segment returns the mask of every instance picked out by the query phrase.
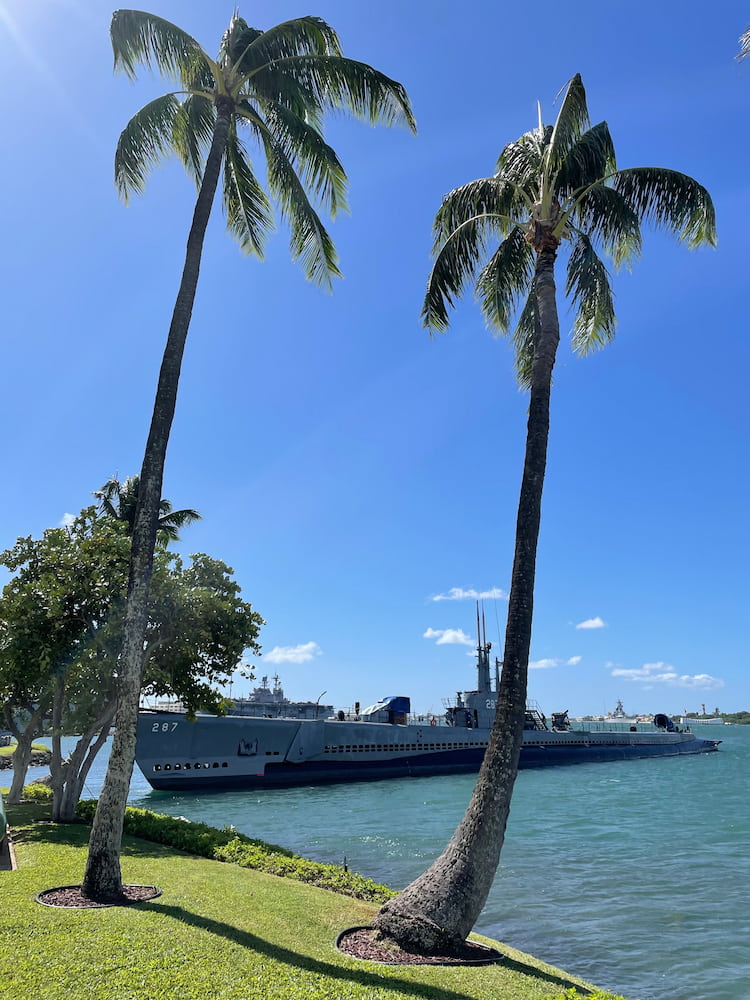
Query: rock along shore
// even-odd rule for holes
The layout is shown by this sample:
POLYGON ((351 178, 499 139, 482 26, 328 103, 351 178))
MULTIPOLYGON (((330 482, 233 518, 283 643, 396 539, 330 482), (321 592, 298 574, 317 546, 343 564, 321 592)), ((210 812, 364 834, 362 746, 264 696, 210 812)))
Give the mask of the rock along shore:
MULTIPOLYGON (((51 751, 32 751, 30 762, 30 767, 46 766, 50 764, 51 755, 51 751)), ((8 770, 13 769, 13 754, 0 756, 0 770, 8 770)))

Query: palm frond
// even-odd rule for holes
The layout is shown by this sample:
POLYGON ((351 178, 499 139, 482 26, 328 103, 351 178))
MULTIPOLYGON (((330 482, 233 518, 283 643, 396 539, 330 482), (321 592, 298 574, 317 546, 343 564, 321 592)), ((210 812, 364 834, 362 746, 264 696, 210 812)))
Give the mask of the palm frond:
POLYGON ((113 518, 117 518, 117 509, 115 505, 114 500, 118 498, 121 484, 116 476, 108 480, 99 490, 93 491, 93 495, 99 502, 100 511, 106 516, 113 518))
POLYGON ((270 205, 262 187, 255 176, 248 154, 235 132, 231 130, 225 151, 223 182, 223 197, 228 229, 237 239, 243 252, 263 258, 266 235, 273 230, 274 226, 270 205))
POLYGON ((159 504, 158 536, 161 546, 165 547, 171 541, 179 541, 179 530, 203 518, 197 510, 191 509, 173 510, 171 502, 163 498, 159 504))
POLYGON ((488 327, 502 334, 507 334, 520 298, 528 294, 534 274, 534 252, 527 242, 522 227, 515 227, 499 246, 478 276, 476 284, 476 296, 488 327))
POLYGON ((311 127, 317 129, 322 135, 324 124, 324 109, 321 105, 318 96, 287 72, 271 64, 259 70, 253 75, 245 80, 242 87, 238 88, 236 100, 238 104, 244 101, 261 109, 272 103, 283 107, 303 120, 311 127))
POLYGON ((444 196, 433 223, 434 251, 436 253, 453 232, 469 220, 482 216, 496 216, 497 231, 504 237, 519 220, 517 216, 524 214, 518 203, 522 202, 522 198, 515 186, 506 182, 503 178, 495 176, 487 178, 480 178, 453 190, 444 196))
POLYGON ((589 127, 590 123, 585 91, 580 74, 576 74, 568 83, 549 143, 546 160, 551 173, 556 174, 572 147, 589 127))
POLYGON ((113 51, 115 69, 121 69, 131 80, 136 78, 136 65, 142 64, 178 81, 187 89, 213 85, 212 62, 195 39, 173 23, 149 13, 136 10, 119 10, 114 12, 110 27, 110 35, 113 51))
POLYGON ((540 175, 542 170, 544 151, 552 135, 552 126, 545 126, 541 132, 537 129, 525 133, 518 139, 507 144, 500 153, 496 166, 496 174, 513 182, 521 188, 527 191, 531 202, 537 201, 539 196, 540 175))
POLYGON ((511 338, 514 350, 516 375, 517 380, 521 389, 527 390, 531 389, 535 345, 537 340, 540 320, 538 310, 533 280, 517 324, 511 338))
POLYGON ((611 257, 616 268, 629 264, 640 255, 642 242, 639 218, 627 200, 616 190, 605 183, 601 183, 586 190, 575 203, 571 212, 571 218, 579 229, 583 230, 591 239, 600 241, 606 253, 611 257))
POLYGON ((415 133, 416 125, 407 94, 403 86, 367 64, 339 56, 319 55, 301 55, 273 60, 273 67, 289 74, 314 96, 317 106, 323 109, 346 111, 372 124, 404 124, 415 133))
POLYGON ((104 500, 111 501, 118 496, 123 485, 115 475, 106 482, 100 489, 93 492, 93 496, 102 501, 104 500))
POLYGON ((202 179, 206 156, 211 144, 216 117, 216 110, 214 102, 200 95, 189 95, 181 104, 174 122, 172 145, 188 173, 199 188, 202 179))
POLYGON ((468 284, 474 277, 482 259, 487 256, 490 237, 505 234, 499 227, 497 217, 490 215, 481 215, 465 221, 451 233, 437 252, 435 262, 429 276, 421 315, 424 326, 432 330, 444 332, 449 324, 448 312, 462 294, 468 284))
POLYGON ((275 137, 262 121, 252 122, 263 144, 266 158, 268 183, 272 194, 279 204, 282 216, 290 227, 290 249, 293 260, 299 260, 306 276, 310 280, 331 290, 333 277, 340 277, 335 248, 332 240, 309 201, 303 185, 293 166, 275 137))
MULTIPOLYGON (((285 107, 275 102, 264 104, 264 117, 266 125, 273 133, 277 141, 294 167, 306 189, 314 194, 333 218, 339 211, 347 209, 347 178, 343 167, 332 147, 327 144, 318 130, 285 107)), ((253 115, 252 109, 247 108, 248 114, 253 115)))
POLYGON ((127 202, 130 192, 143 192, 149 172, 162 158, 173 151, 173 132, 175 123, 180 111, 180 103, 174 94, 166 94, 149 103, 133 116, 119 137, 115 157, 115 181, 121 197, 127 202))
POLYGON ((692 249, 702 245, 716 246, 716 226, 714 205, 708 191, 694 179, 677 171, 661 168, 643 167, 620 170, 612 177, 611 185, 624 197, 640 220, 645 220, 676 235, 678 239, 692 249))
POLYGON ((573 349, 580 354, 585 354, 608 343, 615 335, 616 322, 612 292, 606 267, 596 253, 590 239, 584 233, 579 233, 573 245, 568 263, 566 292, 570 297, 576 313, 573 336, 573 349))
POLYGON ((739 38, 740 51, 736 57, 738 60, 742 60, 750 56, 750 28, 747 28, 739 38))
POLYGON ((249 28, 245 22, 237 18, 242 27, 234 29, 234 35, 225 49, 237 74, 242 75, 252 73, 261 67, 286 58, 308 55, 324 55, 341 56, 342 52, 338 36, 334 29, 319 17, 304 16, 283 22, 263 32, 249 28))
POLYGON ((248 25, 235 8, 228 27, 221 37, 217 62, 225 68, 238 63, 242 58, 242 53, 262 34, 261 30, 248 25))
POLYGON ((602 178, 613 173, 616 169, 616 159, 613 141, 606 122, 601 122, 585 132, 570 148, 558 171, 555 187, 559 200, 572 195, 602 178))

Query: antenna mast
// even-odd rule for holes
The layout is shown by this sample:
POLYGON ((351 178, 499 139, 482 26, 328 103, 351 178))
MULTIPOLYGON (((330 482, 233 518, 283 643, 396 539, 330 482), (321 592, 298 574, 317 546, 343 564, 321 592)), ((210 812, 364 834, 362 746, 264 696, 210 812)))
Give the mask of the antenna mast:
POLYGON ((478 691, 482 693, 490 691, 490 669, 489 656, 491 645, 486 639, 486 625, 483 607, 480 626, 479 602, 477 600, 477 637, 478 641, 477 650, 477 659, 478 691))

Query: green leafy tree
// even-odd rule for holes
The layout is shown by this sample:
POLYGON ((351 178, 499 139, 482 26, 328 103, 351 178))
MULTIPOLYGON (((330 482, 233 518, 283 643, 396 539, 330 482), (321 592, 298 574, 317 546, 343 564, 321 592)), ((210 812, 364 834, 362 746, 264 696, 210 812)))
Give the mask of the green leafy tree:
MULTIPOLYGON (((110 479, 98 490, 93 494, 100 502, 100 508, 103 513, 126 523, 129 536, 133 534, 139 489, 139 475, 127 477, 122 483, 116 476, 110 479)), ((172 504, 168 499, 162 498, 159 504, 159 513, 156 540, 157 545, 166 547, 170 542, 179 541, 179 529, 201 519, 201 515, 194 509, 174 510, 172 504)))
POLYGON ((513 327, 518 379, 530 392, 525 457, 519 503, 502 672, 496 714, 483 763, 468 809, 441 857, 395 899, 382 907, 374 923, 381 933, 402 944, 428 952, 463 941, 482 910, 497 869, 522 742, 532 621, 536 555, 548 440, 550 393, 559 335, 554 269, 562 243, 568 244, 566 292, 574 310, 573 349, 580 355, 607 343, 616 332, 610 278, 598 251, 603 251, 618 266, 632 262, 641 249, 641 222, 646 220, 670 232, 689 247, 715 243, 714 209, 707 191, 693 179, 675 171, 649 167, 618 170, 611 136, 605 121, 591 127, 582 79, 575 75, 566 88, 554 126, 540 125, 503 149, 494 175, 470 183, 447 194, 435 219, 435 263, 428 282, 423 312, 424 324, 433 331, 447 330, 449 309, 472 281, 488 327, 506 335, 513 327))
MULTIPOLYGON (((0 562, 16 573, 0 597, 0 687, 21 748, 41 730, 41 719, 51 720, 52 750, 50 777, 53 790, 53 820, 71 821, 91 764, 105 742, 116 714, 117 677, 129 559, 129 543, 125 524, 89 507, 66 529, 51 529, 40 539, 20 538, 12 550, 0 555, 0 562), (60 739, 68 731, 80 734, 72 753, 64 759, 60 739), (30 711, 26 727, 17 724, 18 712, 25 707, 30 711)), ((200 709, 222 711, 224 702, 215 687, 228 682, 247 649, 259 653, 258 637, 263 618, 240 598, 240 589, 228 566, 203 554, 193 555, 187 567, 179 556, 162 549, 156 552, 145 641, 143 694, 179 697, 190 714, 200 709)), ((14 763, 14 793, 22 787, 26 769, 19 761, 14 763)))
POLYGON ((110 518, 98 518, 94 506, 83 511, 68 528, 48 529, 40 539, 20 538, 12 548, 0 554, 0 563, 14 574, 0 596, 0 685, 5 721, 17 739, 10 801, 18 801, 29 763, 32 741, 51 725, 53 735, 61 729, 66 690, 71 693, 78 665, 90 651, 119 601, 121 619, 130 546, 123 526, 110 518))
POLYGON ((257 144, 265 161, 268 188, 290 230, 292 256, 300 261, 307 278, 327 287, 339 273, 334 246, 310 198, 333 215, 345 206, 346 175, 339 160, 322 135, 323 117, 328 110, 343 110, 372 123, 415 125, 404 87, 368 65, 344 57, 335 31, 321 19, 309 16, 284 22, 264 32, 252 27, 235 13, 221 41, 217 58, 211 58, 195 39, 172 23, 148 13, 122 9, 114 13, 110 29, 116 67, 134 79, 137 64, 143 64, 176 81, 175 90, 149 103, 131 119, 120 137, 115 158, 115 178, 123 198, 142 190, 151 167, 166 155, 175 153, 196 182, 198 193, 188 239, 184 266, 165 349, 141 472, 133 536, 121 666, 117 731, 92 831, 83 889, 93 899, 119 898, 122 891, 119 857, 124 813, 133 761, 149 591, 166 452, 174 413, 182 359, 196 291, 205 232, 220 177, 228 228, 246 252, 262 256, 265 239, 272 225, 271 203, 256 175, 242 135, 257 144))

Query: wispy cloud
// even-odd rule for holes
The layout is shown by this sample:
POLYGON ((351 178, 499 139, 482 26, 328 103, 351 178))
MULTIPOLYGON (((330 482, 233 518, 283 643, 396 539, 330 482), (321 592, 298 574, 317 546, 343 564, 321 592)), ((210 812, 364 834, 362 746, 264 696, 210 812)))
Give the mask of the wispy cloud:
POLYGON ((562 665, 567 666, 575 666, 581 662, 582 656, 573 656, 566 659, 558 658, 543 658, 539 660, 529 662, 529 669, 548 669, 557 667, 562 665))
POLYGON ((593 629, 598 629, 606 627, 606 622, 599 616, 585 620, 575 625, 575 628, 584 630, 593 629))
POLYGON ((267 653, 263 654, 263 659, 268 662, 277 664, 290 663, 302 663, 307 662, 318 656, 322 655, 322 651, 316 642, 310 642, 293 646, 276 646, 267 653))
POLYGON ((529 661, 529 669, 550 669, 558 666, 563 662, 558 658, 544 658, 536 661, 529 661))
POLYGON ((701 674, 691 675, 679 674, 673 666, 664 662, 645 663, 641 668, 628 669, 609 664, 612 676, 631 681, 649 684, 661 684, 672 687, 710 690, 724 687, 724 681, 709 674, 701 674))
POLYGON ((436 645, 447 644, 457 644, 473 646, 475 641, 460 629, 453 629, 439 630, 428 628, 423 634, 423 638, 436 639, 436 645))
POLYGON ((76 515, 66 512, 60 521, 58 526, 61 527, 68 528, 72 526, 75 520, 76 515))
POLYGON ((507 600, 508 595, 501 588, 494 588, 484 591, 478 591, 474 589, 456 588, 451 588, 448 592, 441 594, 434 595, 431 599, 433 601, 454 601, 472 599, 470 600, 498 599, 507 600))

